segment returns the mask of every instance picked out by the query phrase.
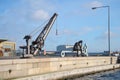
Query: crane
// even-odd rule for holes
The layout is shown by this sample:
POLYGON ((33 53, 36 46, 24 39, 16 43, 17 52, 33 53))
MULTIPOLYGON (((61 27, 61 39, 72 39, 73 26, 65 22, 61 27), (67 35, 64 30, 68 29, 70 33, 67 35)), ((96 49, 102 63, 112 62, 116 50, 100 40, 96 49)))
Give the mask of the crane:
POLYGON ((67 49, 67 48, 60 51, 61 56, 60 54, 61 57, 70 56, 78 56, 76 57, 83 56, 81 57, 86 56, 88 56, 87 49, 87 45, 85 43, 83 46, 83 41, 82 40, 75 42, 75 43, 71 48, 67 49))
POLYGON ((88 56, 87 49, 87 45, 85 43, 83 47, 83 41, 81 40, 77 42, 76 42, 73 47, 73 51, 77 51, 77 57, 82 56, 88 56))
POLYGON ((45 40, 49 33, 52 27, 52 26, 54 23, 58 15, 57 13, 54 13, 52 17, 50 18, 48 22, 44 27, 43 29, 35 40, 36 41, 34 41, 30 44, 31 35, 27 35, 23 38, 26 40, 26 46, 25 47, 21 47, 21 48, 25 48, 26 50, 26 54, 30 54, 35 55, 43 48, 45 40))

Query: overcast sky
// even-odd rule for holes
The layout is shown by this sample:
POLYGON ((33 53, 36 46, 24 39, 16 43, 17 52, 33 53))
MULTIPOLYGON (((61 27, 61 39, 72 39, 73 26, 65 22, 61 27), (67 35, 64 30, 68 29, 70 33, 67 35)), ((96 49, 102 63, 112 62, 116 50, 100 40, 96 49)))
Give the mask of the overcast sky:
MULTIPOLYGON (((111 51, 120 51, 120 0, 0 0, 0 38, 5 39, 6 39, 17 42, 16 43, 17 50, 20 45, 25 45, 25 40, 23 40, 23 37, 28 34, 29 34, 39 26, 51 17, 55 12, 59 14, 58 15, 57 19, 52 28, 45 42, 45 46, 44 49, 49 50, 56 50, 56 46, 59 45, 74 45, 75 41, 83 40, 83 42, 87 44, 89 53, 90 52, 107 51, 108 49, 108 41, 107 37, 108 21, 108 12, 107 8, 99 8, 95 10, 90 9, 93 7, 105 6, 108 5, 110 6, 110 19, 111 25, 110 23, 111 31, 110 29, 111 37, 111 51), (58 30, 58 35, 54 34, 56 33, 56 27, 58 30)), ((31 39, 34 40, 36 38, 38 34, 37 34, 31 39)))

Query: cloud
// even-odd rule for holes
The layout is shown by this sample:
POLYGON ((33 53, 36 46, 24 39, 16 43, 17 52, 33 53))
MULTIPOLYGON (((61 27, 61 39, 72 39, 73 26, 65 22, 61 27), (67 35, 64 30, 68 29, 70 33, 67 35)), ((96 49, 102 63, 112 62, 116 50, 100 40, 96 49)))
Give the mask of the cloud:
POLYGON ((91 7, 96 7, 103 6, 103 3, 98 1, 95 1, 88 3, 83 6, 90 8, 91 7))
MULTIPOLYGON (((34 9, 38 10, 36 9, 41 9, 49 11, 54 10, 55 7, 54 6, 52 2, 53 1, 45 0, 27 0, 28 5, 29 3, 30 8, 34 9)), ((24 1, 25 1, 26 0, 24 0, 24 1)))
POLYGON ((91 32, 92 30, 93 32, 93 28, 89 27, 80 27, 82 28, 75 30, 77 29, 73 30, 69 29, 63 29, 65 30, 59 32, 62 32, 58 34, 71 35, 78 35, 78 36, 87 34, 91 32))
POLYGON ((65 29, 63 31, 59 31, 60 36, 61 34, 64 35, 70 35, 75 34, 77 33, 71 30, 65 29))
POLYGON ((82 30, 84 33, 87 33, 92 31, 94 29, 90 27, 83 27, 82 30))
POLYGON ((47 20, 49 18, 49 14, 51 14, 54 10, 55 6, 53 5, 52 1, 46 0, 29 0, 25 1, 27 0, 22 1, 27 3, 28 9, 27 9, 29 13, 28 14, 28 18, 29 18, 34 21, 35 19, 35 21, 38 20, 38 21, 41 20, 47 20))
POLYGON ((101 40, 107 39, 107 35, 106 34, 102 34, 98 36, 94 39, 101 40))
POLYGON ((36 20, 46 20, 50 17, 49 16, 48 12, 45 11, 41 9, 42 10, 37 10, 32 14, 32 18, 36 20))
POLYGON ((98 1, 94 1, 90 3, 91 7, 98 7, 104 5, 100 2, 98 1))
POLYGON ((111 32, 110 34, 110 38, 117 39, 119 39, 120 36, 118 32, 111 32))
MULTIPOLYGON (((96 37, 96 39, 104 40, 108 38, 108 32, 106 32, 96 37)), ((115 38, 119 36, 115 33, 113 32, 110 32, 110 36, 111 38, 115 38)))

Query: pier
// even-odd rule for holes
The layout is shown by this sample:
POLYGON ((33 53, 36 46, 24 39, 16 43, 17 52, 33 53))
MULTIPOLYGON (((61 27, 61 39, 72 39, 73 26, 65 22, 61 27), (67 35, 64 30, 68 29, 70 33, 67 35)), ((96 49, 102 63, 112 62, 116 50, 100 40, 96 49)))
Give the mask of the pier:
POLYGON ((66 78, 71 76, 82 75, 93 73, 101 71, 109 70, 117 68, 120 68, 120 64, 117 64, 117 57, 105 57, 101 56, 103 57, 69 57, 59 58, 61 57, 55 58, 40 58, 22 59, 11 59, 3 60, 5 59, 0 60, 0 79, 24 80, 53 80, 66 78))

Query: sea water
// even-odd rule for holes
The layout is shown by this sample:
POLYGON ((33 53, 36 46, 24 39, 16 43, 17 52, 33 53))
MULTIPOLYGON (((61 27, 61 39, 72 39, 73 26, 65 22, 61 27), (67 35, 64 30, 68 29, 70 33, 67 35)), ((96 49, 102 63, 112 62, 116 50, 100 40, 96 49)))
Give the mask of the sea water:
POLYGON ((89 75, 86 75, 82 77, 75 78, 67 79, 68 80, 120 80, 120 69, 116 69, 116 70, 109 71, 97 73, 89 75))

